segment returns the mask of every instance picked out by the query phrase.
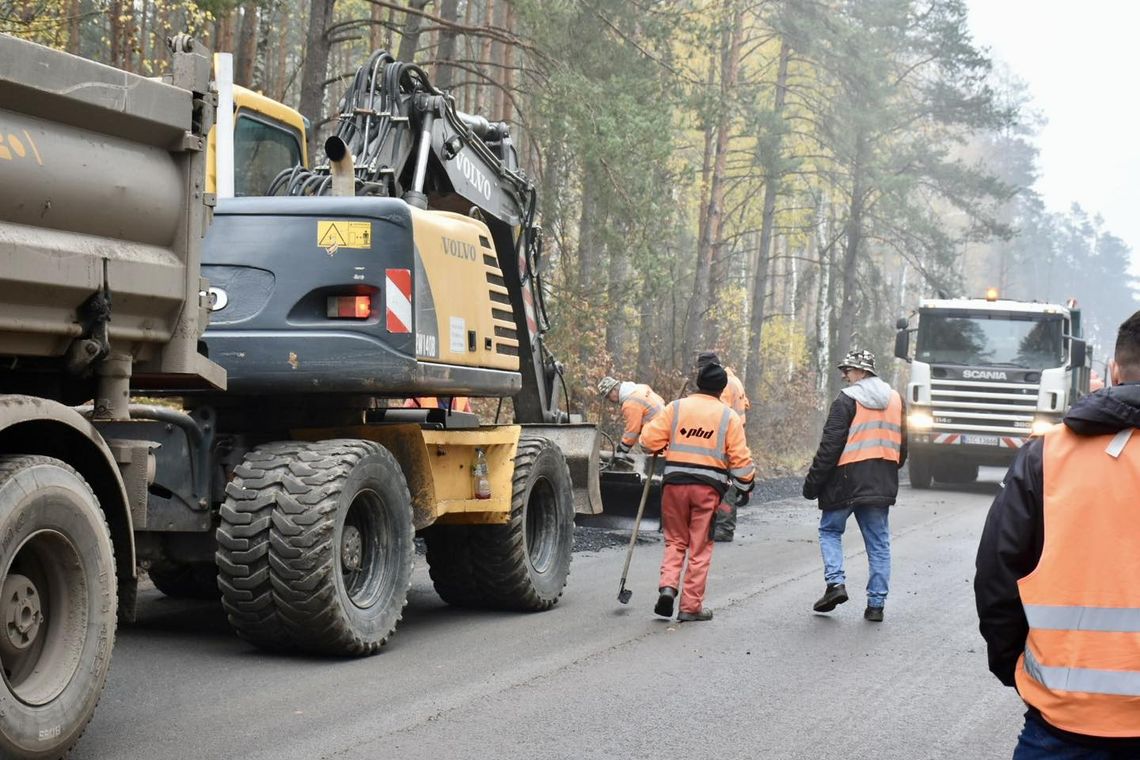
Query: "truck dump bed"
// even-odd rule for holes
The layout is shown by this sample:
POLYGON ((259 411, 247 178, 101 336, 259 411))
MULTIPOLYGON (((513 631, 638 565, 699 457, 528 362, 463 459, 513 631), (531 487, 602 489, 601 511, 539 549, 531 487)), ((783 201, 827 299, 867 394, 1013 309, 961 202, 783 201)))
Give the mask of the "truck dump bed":
POLYGON ((209 60, 205 55, 185 56, 176 66, 173 86, 0 34, 0 357, 36 357, 39 372, 57 362, 78 372, 75 341, 92 338, 134 358, 133 385, 145 387, 224 387, 225 372, 199 354, 198 343, 207 315, 199 269, 199 250, 213 200, 204 193, 204 138, 213 117, 201 94, 208 92, 209 60))

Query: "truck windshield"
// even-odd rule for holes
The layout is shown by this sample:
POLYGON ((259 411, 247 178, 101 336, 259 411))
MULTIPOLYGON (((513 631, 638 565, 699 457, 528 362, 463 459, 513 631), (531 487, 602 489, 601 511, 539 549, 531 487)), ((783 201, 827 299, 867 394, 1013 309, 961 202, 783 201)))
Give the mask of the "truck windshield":
POLYGON ((1059 315, 1028 315, 988 314, 957 315, 933 313, 921 313, 917 341, 916 359, 929 363, 977 366, 999 366, 1043 369, 1062 365, 1064 361, 1063 320, 1059 315))

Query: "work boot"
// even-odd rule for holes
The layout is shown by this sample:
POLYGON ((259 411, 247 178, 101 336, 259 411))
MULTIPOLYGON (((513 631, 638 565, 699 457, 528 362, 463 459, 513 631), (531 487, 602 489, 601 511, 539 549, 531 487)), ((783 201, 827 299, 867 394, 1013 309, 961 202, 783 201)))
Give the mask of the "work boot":
POLYGON ((837 606, 847 601, 848 597, 844 584, 828 584, 824 594, 813 606, 813 610, 817 612, 830 612, 837 606))
POLYGON ((697 622, 708 621, 713 618, 713 611, 703 608, 697 612, 687 612, 683 611, 677 614, 677 618, 678 622, 697 622))
POLYGON ((734 533, 719 530, 714 532, 713 539, 714 542, 732 542, 734 539, 734 533))
POLYGON ((884 611, 883 607, 868 606, 865 610, 864 615, 865 620, 873 622, 883 622, 884 618, 884 611))
POLYGON ((654 609, 655 614, 668 618, 673 617, 674 601, 677 595, 677 590, 671 587, 661 587, 659 590, 659 596, 654 609))

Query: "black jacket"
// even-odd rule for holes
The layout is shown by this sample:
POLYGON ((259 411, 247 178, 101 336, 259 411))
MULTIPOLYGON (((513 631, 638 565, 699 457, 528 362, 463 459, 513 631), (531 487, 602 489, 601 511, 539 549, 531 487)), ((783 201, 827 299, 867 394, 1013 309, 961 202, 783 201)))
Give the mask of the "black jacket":
MULTIPOLYGON (((1036 438, 1022 448, 1003 480, 1002 489, 993 502, 985 523, 976 560, 975 597, 981 633, 987 643, 989 668, 1004 685, 1013 686, 1016 661, 1025 648, 1028 626, 1016 583, 1036 568, 1041 555, 1044 538, 1043 511, 1043 441, 1036 438)), ((1070 409, 1062 422, 1077 435, 1100 435, 1113 434, 1127 427, 1140 427, 1140 382, 1106 388, 1083 398, 1070 409)), ((1056 733, 1069 739, 1098 746, 1140 748, 1140 739, 1096 739, 1074 735, 1049 726, 1056 733)), ((1139 445, 1140 441, 1134 439, 1130 445, 1139 445)))
POLYGON ((857 401, 846 393, 840 393, 831 406, 818 449, 803 485, 802 494, 805 499, 818 499, 819 509, 826 510, 864 506, 892 506, 895 502, 898 490, 898 471, 906 461, 907 447, 906 414, 904 408, 902 418, 902 441, 901 456, 899 464, 883 459, 869 459, 841 466, 837 464, 846 445, 849 429, 857 410, 857 401))

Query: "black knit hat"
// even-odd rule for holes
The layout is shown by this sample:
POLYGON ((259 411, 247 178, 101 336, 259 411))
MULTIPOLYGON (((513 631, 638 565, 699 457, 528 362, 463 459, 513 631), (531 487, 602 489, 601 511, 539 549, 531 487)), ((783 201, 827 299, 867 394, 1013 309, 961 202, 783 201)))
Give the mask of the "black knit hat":
POLYGON ((700 368, 710 363, 720 364, 719 356, 714 351, 702 351, 697 354, 696 363, 697 368, 700 368))
POLYGON ((697 376, 697 386, 700 391, 719 396, 723 391, 727 384, 728 380, 727 374, 723 367, 716 363, 709 363, 702 367, 697 376))

